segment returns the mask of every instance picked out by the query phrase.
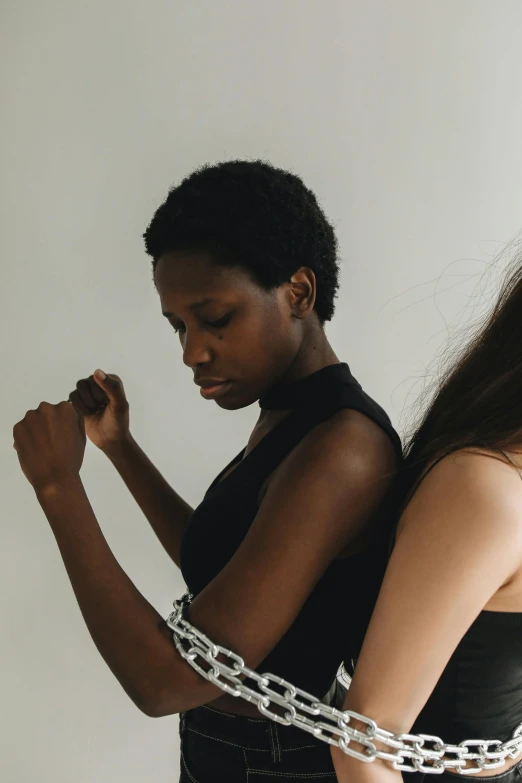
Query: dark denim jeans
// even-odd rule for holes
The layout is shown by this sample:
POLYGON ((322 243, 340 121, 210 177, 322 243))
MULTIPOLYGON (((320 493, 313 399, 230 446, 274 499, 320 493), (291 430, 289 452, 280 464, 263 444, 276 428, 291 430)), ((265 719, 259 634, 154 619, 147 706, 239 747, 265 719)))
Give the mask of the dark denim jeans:
MULTIPOLYGON (((329 745, 294 727, 285 727, 267 719, 246 717, 222 712, 208 706, 202 706, 179 715, 179 729, 181 744, 181 756, 180 783, 268 783, 267 778, 276 778, 280 783, 304 781, 336 781, 329 745)), ((484 777, 460 775, 448 773, 441 775, 423 775, 419 773, 403 773, 404 783, 457 783, 462 780, 478 783, 522 783, 522 760, 514 768, 484 777)))
POLYGON ((202 706, 180 714, 179 719, 181 746, 181 758, 180 783, 269 783, 269 779, 297 783, 301 781, 336 781, 329 745, 292 726, 283 726, 270 720, 228 714, 208 706, 202 706))

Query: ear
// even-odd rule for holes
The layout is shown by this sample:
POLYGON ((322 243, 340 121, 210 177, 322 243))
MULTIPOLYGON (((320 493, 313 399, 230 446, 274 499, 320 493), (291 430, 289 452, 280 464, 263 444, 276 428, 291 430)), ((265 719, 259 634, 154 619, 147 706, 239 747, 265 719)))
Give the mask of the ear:
POLYGON ((288 284, 288 296, 292 315, 299 319, 304 319, 309 316, 313 310, 316 298, 316 278, 314 272, 305 266, 296 271, 292 276, 288 284))

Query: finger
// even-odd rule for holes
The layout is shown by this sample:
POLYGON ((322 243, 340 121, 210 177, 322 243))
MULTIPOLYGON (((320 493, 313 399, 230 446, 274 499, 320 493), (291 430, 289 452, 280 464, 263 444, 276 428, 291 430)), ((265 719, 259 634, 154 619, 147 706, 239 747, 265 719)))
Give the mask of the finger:
POLYGON ((13 446, 16 450, 16 444, 19 436, 20 428, 20 422, 18 422, 18 423, 14 425, 12 433, 13 439, 13 446))
POLYGON ((87 408, 93 411, 99 408, 99 402, 95 400, 93 396, 87 379, 81 379, 76 383, 76 388, 82 401, 87 408))
POLYGON ((20 421, 13 427, 13 431, 12 436, 13 436, 14 446, 17 451, 21 448, 24 441, 26 441, 28 433, 31 425, 27 423, 27 416, 32 413, 34 413, 33 411, 29 411, 24 418, 20 421))
POLYGON ((86 406, 83 401, 78 392, 79 391, 72 391, 69 396, 69 401, 73 406, 77 412, 84 416, 93 416, 93 411, 86 406))
POLYGON ((122 382, 121 381, 118 376, 105 374, 103 371, 98 369, 94 373, 93 377, 95 381, 107 395, 110 403, 113 409, 126 408, 127 402, 122 382))
POLYGON ((90 392, 94 400, 101 404, 106 405, 109 401, 108 395, 106 393, 98 384, 92 374, 87 380, 89 387, 90 392))

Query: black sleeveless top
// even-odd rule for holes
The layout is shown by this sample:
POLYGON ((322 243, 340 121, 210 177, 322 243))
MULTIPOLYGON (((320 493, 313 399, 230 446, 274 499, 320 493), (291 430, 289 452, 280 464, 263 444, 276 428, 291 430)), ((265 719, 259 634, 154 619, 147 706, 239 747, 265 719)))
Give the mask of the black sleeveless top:
MULTIPOLYGON (((457 646, 424 708, 416 720, 412 732, 429 734, 441 737, 445 743, 457 744, 466 739, 496 739, 504 741, 510 738, 514 729, 522 722, 522 612, 501 612, 482 610, 457 646)), ((424 477, 447 453, 435 460, 414 484, 414 489, 408 491, 408 500, 424 477)))
MULTIPOLYGON (((327 366, 295 383, 273 387, 259 402, 264 409, 291 409, 291 413, 266 434, 256 447, 245 456, 246 448, 218 475, 189 519, 182 538, 180 554, 181 570, 189 591, 195 596, 218 574, 234 554, 248 531, 258 511, 258 499, 265 480, 303 438, 316 426, 342 409, 355 409, 369 417, 387 433, 401 455, 400 440, 384 410, 367 395, 352 375, 346 363, 327 366), (234 471, 225 475, 234 464, 234 471)), ((361 554, 333 561, 314 588, 294 622, 277 645, 258 667, 259 672, 269 672, 282 677, 319 698, 327 693, 343 659, 350 670, 350 661, 358 655, 385 570, 390 530, 384 512, 382 516, 383 531, 377 542, 361 554)))

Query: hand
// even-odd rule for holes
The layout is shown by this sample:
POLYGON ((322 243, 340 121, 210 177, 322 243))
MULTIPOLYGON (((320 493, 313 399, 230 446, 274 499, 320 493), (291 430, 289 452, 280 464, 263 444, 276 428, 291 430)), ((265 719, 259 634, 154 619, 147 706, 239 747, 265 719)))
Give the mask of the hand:
MULTIPOLYGON (((403 783, 403 777, 400 771, 396 770, 387 762, 377 759, 370 763, 361 761, 345 753, 338 747, 331 745, 330 748, 332 759, 338 783, 403 783)), ((362 745, 356 744, 354 749, 360 752, 365 751, 362 745)), ((383 750, 387 749, 382 747, 383 750)))
MULTIPOLYGON (((331 745, 330 750, 335 771, 338 783, 348 783, 352 774, 360 771, 354 763, 354 759, 341 751, 338 747, 331 745), (351 767, 355 767, 355 769, 351 769, 351 767)), ((362 766, 363 762, 358 761, 358 765, 362 766)), ((354 780, 357 779, 355 774, 354 780)))
POLYGON ((28 411, 23 419, 15 425, 13 431, 14 445, 23 473, 36 491, 40 491, 51 485, 64 484, 69 480, 78 478, 83 460, 86 442, 86 438, 83 419, 69 402, 64 402, 54 405, 43 401, 37 409, 28 411))
POLYGON ((129 406, 121 379, 117 375, 111 374, 107 375, 98 369, 94 374, 85 379, 78 381, 75 391, 70 392, 69 400, 77 411, 84 417, 86 434, 90 441, 103 451, 126 440, 130 437, 129 424, 129 406))

